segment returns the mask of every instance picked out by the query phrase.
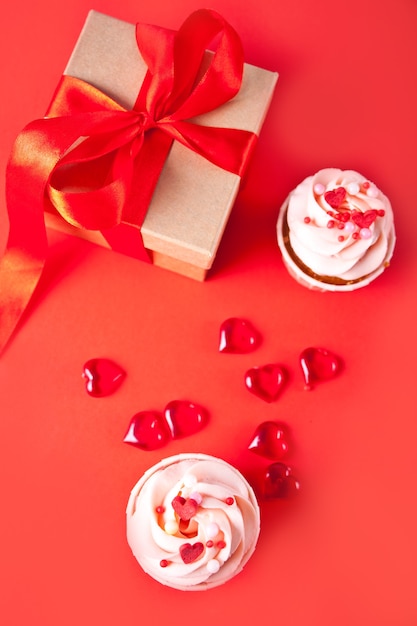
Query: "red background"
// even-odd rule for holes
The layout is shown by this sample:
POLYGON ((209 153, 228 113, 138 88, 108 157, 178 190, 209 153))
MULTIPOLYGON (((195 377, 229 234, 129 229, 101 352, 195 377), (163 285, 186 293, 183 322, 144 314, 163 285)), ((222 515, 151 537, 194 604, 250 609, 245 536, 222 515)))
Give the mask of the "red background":
MULTIPOLYGON (((277 88, 248 176, 237 201, 209 281, 200 284, 63 235, 52 237, 47 267, 41 287, 13 342, 0 360, 0 615, 5 626, 69 626, 198 622, 200 626, 254 621, 299 626, 412 626, 417 623, 416 574, 416 340, 417 212, 416 208, 417 6, 415 0, 330 2, 326 0, 253 1, 213 0, 212 5, 241 33, 247 61, 281 73, 277 88), (262 531, 257 551, 242 574, 223 587, 204 593, 183 593, 162 587, 144 574, 131 555, 125 540, 125 507, 130 490, 143 471, 161 457, 181 451, 198 451, 218 455, 258 479, 268 463, 246 449, 257 424, 272 418, 289 424, 296 444, 288 458, 304 488, 297 501, 262 504, 262 531), (299 286, 284 270, 274 237, 278 209, 289 190, 310 173, 327 166, 356 169, 374 181, 390 197, 395 212, 398 242, 391 268, 371 286, 350 294, 318 294, 299 286), (212 419, 204 431, 154 452, 143 452, 122 442, 131 415, 146 408, 161 410, 170 399, 187 398, 206 406, 212 419), (302 348, 317 344, 333 350, 346 361, 343 375, 308 392, 304 391, 298 357, 302 348), (116 394, 103 400, 87 396, 80 376, 84 361, 97 356, 109 356, 125 368, 129 376, 116 394), (269 405, 245 391, 242 377, 247 368, 273 361, 285 364, 292 376, 279 401, 269 405), (249 318, 264 335, 258 352, 241 356, 217 353, 219 323, 231 315, 249 318)), ((2 5, 0 27, 1 86, 0 168, 3 173, 14 137, 28 121, 43 115, 90 7, 131 22, 145 21, 175 28, 199 5, 192 0, 133 2, 88 1, 17 0, 2 5)), ((3 200, 0 209, 0 244, 3 249, 7 234, 7 215, 3 200)))

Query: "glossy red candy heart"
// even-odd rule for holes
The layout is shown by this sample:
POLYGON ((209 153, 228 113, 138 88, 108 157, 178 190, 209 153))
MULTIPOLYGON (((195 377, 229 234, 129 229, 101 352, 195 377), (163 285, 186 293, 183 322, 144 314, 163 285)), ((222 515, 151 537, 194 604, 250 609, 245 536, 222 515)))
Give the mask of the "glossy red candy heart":
POLYGON ((188 401, 182 400, 175 400, 168 403, 164 411, 164 415, 173 438, 178 438, 194 434, 203 428, 206 424, 208 420, 208 416, 207 412, 203 407, 188 401))
POLYGON ((341 369, 342 365, 339 357, 325 348, 309 347, 302 351, 300 355, 300 362, 305 381, 305 389, 309 390, 313 388, 315 383, 330 380, 337 376, 341 369))
POLYGON ((220 327, 220 332, 219 351, 223 353, 247 353, 256 349, 260 344, 261 339, 259 333, 249 321, 239 318, 229 318, 222 323, 220 327))
POLYGON ((194 562, 201 555, 204 550, 204 546, 202 542, 197 542, 193 544, 187 543, 180 545, 180 555, 184 563, 187 564, 194 562))
POLYGON ((255 395, 269 403, 275 401, 279 396, 285 383, 286 373, 283 367, 278 364, 268 364, 266 365, 252 368, 247 371, 245 375, 245 384, 248 390, 255 395))
POLYGON ((156 411, 148 411, 140 412, 134 415, 130 422, 129 427, 123 441, 144 450, 148 451, 155 450, 167 444, 172 438, 170 430, 166 421, 163 415, 156 411))
POLYGON ((292 475, 292 471, 290 467, 281 462, 277 462, 270 465, 267 469, 265 473, 263 489, 263 496, 265 499, 284 498, 290 497, 296 495, 299 491, 300 485, 297 479, 292 475))
POLYGON ((194 499, 190 498, 186 499, 180 496, 176 496, 172 501, 172 506, 174 510, 182 521, 189 521, 196 513, 198 508, 198 504, 194 499))
POLYGON ((335 189, 328 191, 323 195, 326 201, 332 208, 337 209, 339 208, 345 199, 347 193, 345 187, 339 187, 335 189))
POLYGON ((288 452, 288 433, 286 427, 281 423, 273 421, 264 421, 256 429, 252 440, 248 447, 248 449, 257 454, 264 457, 275 460, 281 459, 288 452))
POLYGON ((102 397, 110 395, 118 389, 122 383, 126 375, 125 371, 118 365, 109 359, 105 358, 94 358, 87 361, 84 365, 82 375, 86 383, 86 390, 89 395, 93 397, 102 397))

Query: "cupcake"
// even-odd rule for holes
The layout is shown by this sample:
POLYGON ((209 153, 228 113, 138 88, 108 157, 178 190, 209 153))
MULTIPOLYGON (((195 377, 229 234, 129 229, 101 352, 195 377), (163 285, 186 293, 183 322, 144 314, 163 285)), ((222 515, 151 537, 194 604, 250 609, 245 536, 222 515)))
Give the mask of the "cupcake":
POLYGON ((392 209, 389 199, 379 190, 377 186, 355 171, 326 168, 305 179, 290 193, 280 210, 277 226, 278 243, 287 269, 299 283, 310 288, 325 291, 350 291, 367 285, 383 272, 390 262, 395 244, 395 234, 392 209))
POLYGON ((202 454, 181 454, 163 460, 145 472, 132 491, 127 506, 127 541, 134 555, 144 571, 160 583, 179 590, 204 590, 221 585, 240 572, 253 553, 259 536, 260 524, 259 508, 252 488, 238 470, 221 459, 202 454))

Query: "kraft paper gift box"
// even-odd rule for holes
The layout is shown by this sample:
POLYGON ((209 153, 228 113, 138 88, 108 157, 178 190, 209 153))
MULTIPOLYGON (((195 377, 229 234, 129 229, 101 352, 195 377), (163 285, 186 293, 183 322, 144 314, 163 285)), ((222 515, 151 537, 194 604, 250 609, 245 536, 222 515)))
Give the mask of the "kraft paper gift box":
MULTIPOLYGON (((141 229, 144 246, 149 251, 154 264, 198 280, 204 280, 214 260, 240 185, 240 177, 215 165, 175 140, 157 183, 141 229)), ((91 84, 127 109, 132 109, 148 68, 137 48, 134 25, 95 11, 90 11, 64 73, 91 84)), ((243 129, 259 135, 276 85, 278 74, 245 63, 241 88, 231 101, 192 120, 207 126, 243 129)), ((51 206, 45 216, 48 227, 71 233, 107 247, 111 247, 99 231, 92 231, 71 226, 51 206)), ((127 233, 126 250, 122 243, 118 251, 135 256, 134 247, 132 253, 132 237, 127 233)))

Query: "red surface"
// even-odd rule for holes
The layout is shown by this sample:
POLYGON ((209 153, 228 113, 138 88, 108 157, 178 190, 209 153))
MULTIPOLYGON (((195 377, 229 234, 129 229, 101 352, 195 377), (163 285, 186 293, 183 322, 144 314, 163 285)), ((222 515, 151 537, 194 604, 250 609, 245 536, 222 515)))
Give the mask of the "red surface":
MULTIPOLYGON (((416 573, 416 337, 417 215, 415 199, 417 4, 412 0, 380 3, 375 0, 266 2, 215 0, 211 4, 237 28, 243 40, 247 61, 281 73, 277 89, 249 174, 232 215, 210 278, 204 285, 64 236, 52 236, 47 269, 40 289, 18 335, 0 360, 0 474, 2 509, 0 525, 0 614, 6 626, 72 626, 130 624, 160 625, 187 613, 200 625, 259 622, 301 626, 414 626, 417 622, 416 573), (218 455, 238 466, 252 481, 264 474, 269 462, 246 449, 258 424, 266 420, 280 420, 290 427, 294 447, 286 460, 304 487, 296 502, 269 501, 262 505, 262 528, 258 549, 242 574, 225 586, 205 593, 188 594, 163 588, 140 571, 125 542, 124 512, 129 492, 141 473, 161 457, 188 450, 218 455), (391 268, 368 288, 349 294, 317 294, 295 284, 283 267, 274 237, 278 208, 290 189, 307 175, 327 166, 356 169, 375 181, 391 199, 395 211, 398 242, 391 268), (185 399, 206 406, 211 421, 200 433, 173 441, 161 450, 146 453, 122 442, 131 417, 141 410, 161 410, 174 399, 185 399), (336 378, 306 392, 298 360, 301 350, 313 344, 325 347, 344 358, 345 370, 336 378), (263 344, 250 355, 220 354, 217 349, 220 322, 235 315, 250 319, 263 334, 263 344), (113 358, 128 374, 117 393, 104 399, 87 395, 81 375, 84 362, 95 357, 113 358), (289 371, 289 381, 276 403, 266 403, 245 389, 244 373, 252 366, 281 362, 289 371)), ((0 164, 3 173, 14 136, 29 121, 43 114, 88 11, 91 7, 132 22, 141 20, 176 28, 197 5, 190 1, 139 3, 74 0, 70 3, 18 0, 1 8, 0 75, 2 86, 0 164)), ((7 232, 5 203, 0 204, 0 242, 3 247, 7 232)))

